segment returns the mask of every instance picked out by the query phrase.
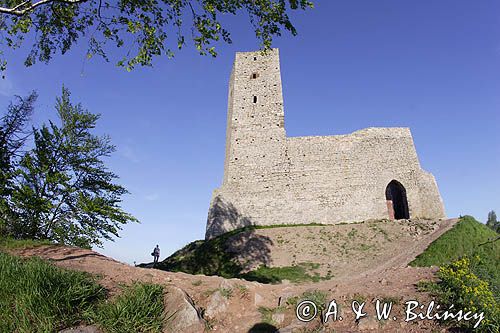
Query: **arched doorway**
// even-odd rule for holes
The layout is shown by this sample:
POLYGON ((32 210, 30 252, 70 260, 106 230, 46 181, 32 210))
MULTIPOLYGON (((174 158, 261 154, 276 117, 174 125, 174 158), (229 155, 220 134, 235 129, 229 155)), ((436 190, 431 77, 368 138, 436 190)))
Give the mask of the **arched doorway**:
POLYGON ((392 180, 386 187, 386 197, 389 214, 389 219, 410 219, 409 213, 408 204, 405 187, 396 180, 392 180))

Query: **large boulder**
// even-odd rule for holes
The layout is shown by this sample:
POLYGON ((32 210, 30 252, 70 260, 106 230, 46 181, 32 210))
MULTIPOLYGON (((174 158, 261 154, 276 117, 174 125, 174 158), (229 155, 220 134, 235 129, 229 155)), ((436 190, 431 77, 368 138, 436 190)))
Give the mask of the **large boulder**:
POLYGON ((165 311, 167 320, 163 332, 166 333, 199 333, 204 331, 205 327, 205 323, 191 298, 181 289, 173 286, 166 288, 165 305, 165 311))
POLYGON ((226 311, 228 307, 229 303, 228 299, 222 295, 222 293, 218 290, 211 295, 204 313, 208 318, 214 318, 218 315, 226 311))

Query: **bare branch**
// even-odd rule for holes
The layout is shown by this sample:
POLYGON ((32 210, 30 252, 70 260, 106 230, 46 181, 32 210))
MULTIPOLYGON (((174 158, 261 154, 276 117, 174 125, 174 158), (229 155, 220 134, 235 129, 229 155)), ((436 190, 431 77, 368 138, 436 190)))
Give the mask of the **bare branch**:
POLYGON ((490 239, 487 241, 478 245, 478 247, 481 246, 488 244, 493 243, 499 240, 500 240, 500 236, 499 236, 496 238, 490 239))
POLYGON ((41 0, 35 3, 32 3, 31 0, 27 0, 19 4, 12 8, 0 7, 0 13, 12 15, 17 16, 22 16, 27 13, 32 11, 38 7, 56 2, 61 3, 72 4, 76 4, 86 2, 90 0, 41 0))

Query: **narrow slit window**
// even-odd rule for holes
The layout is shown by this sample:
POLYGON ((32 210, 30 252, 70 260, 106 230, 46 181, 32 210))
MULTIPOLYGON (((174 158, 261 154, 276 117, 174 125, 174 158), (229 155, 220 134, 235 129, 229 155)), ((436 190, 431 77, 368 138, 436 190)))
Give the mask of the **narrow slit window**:
POLYGON ((257 73, 253 73, 251 77, 252 79, 256 79, 258 76, 258 74, 257 73))
POLYGON ((253 103, 257 103, 257 96, 253 96, 253 103))

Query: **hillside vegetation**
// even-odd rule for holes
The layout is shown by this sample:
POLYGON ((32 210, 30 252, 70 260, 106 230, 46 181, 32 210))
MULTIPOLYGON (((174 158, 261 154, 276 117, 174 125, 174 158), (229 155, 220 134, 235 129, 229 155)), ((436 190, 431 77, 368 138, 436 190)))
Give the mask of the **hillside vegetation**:
POLYGON ((437 239, 421 254, 416 259, 409 264, 415 266, 425 267, 434 265, 438 266, 449 263, 465 255, 479 255, 484 259, 488 258, 500 265, 500 241, 487 243, 500 235, 487 227, 470 216, 465 216, 450 230, 437 239))
MULTIPOLYGON (((117 298, 110 300, 105 289, 99 283, 97 277, 87 273, 59 268, 39 258, 22 259, 0 251, 0 332, 56 332, 62 329, 75 326, 84 323, 97 325, 105 332, 161 332, 164 318, 163 311, 163 286, 148 284, 135 284, 124 288, 121 294, 117 298)), ((0 249, 39 245, 44 245, 36 242, 1 240, 0 249)))
POLYGON ((500 240, 492 241, 500 235, 470 216, 465 216, 450 230, 437 239, 421 254, 416 259, 409 264, 416 267, 441 266, 449 264, 465 256, 472 258, 479 256, 480 260, 475 266, 475 273, 481 278, 489 283, 496 296, 500 299, 500 240))
MULTIPOLYGON (((158 264, 157 268, 168 271, 181 272, 192 274, 217 275, 227 278, 243 278, 247 280, 256 281, 264 283, 277 283, 283 280, 288 280, 294 282, 318 281, 322 278, 316 273, 309 274, 310 263, 305 263, 284 267, 277 267, 273 268, 262 265, 256 269, 250 272, 245 272, 245 268, 237 259, 237 253, 230 248, 229 243, 229 239, 242 233, 247 232, 252 232, 263 227, 248 227, 233 231, 207 241, 201 240, 195 241, 189 244, 166 259, 158 264)), ((273 226, 269 228, 275 228, 279 226, 273 226)))
MULTIPOLYGON (((429 266, 434 265, 441 266, 437 274, 439 279, 435 282, 427 281, 421 281, 418 286, 423 290, 431 292, 438 299, 440 304, 451 306, 451 304, 466 311, 483 312, 485 320, 475 331, 479 332, 496 333, 500 331, 500 242, 497 233, 486 226, 480 223, 470 216, 464 216, 453 228, 436 240, 410 264, 414 266, 429 266)), ((462 322, 458 325, 472 330, 471 324, 467 322, 462 322)))
MULTIPOLYGON (((293 282, 316 282, 327 279, 349 277, 386 264, 388 258, 394 257, 394 253, 402 253, 406 256, 419 253, 414 246, 424 244, 421 250, 450 225, 450 221, 408 220, 391 221, 387 220, 372 220, 359 223, 344 223, 333 225, 281 225, 261 227, 249 227, 233 231, 212 239, 192 242, 160 263, 155 267, 163 270, 193 274, 216 275, 228 278, 242 278, 267 283, 275 283, 285 280, 293 282), (412 244, 411 250, 407 245, 412 244)), ((409 256, 408 261, 414 258, 409 256)))

